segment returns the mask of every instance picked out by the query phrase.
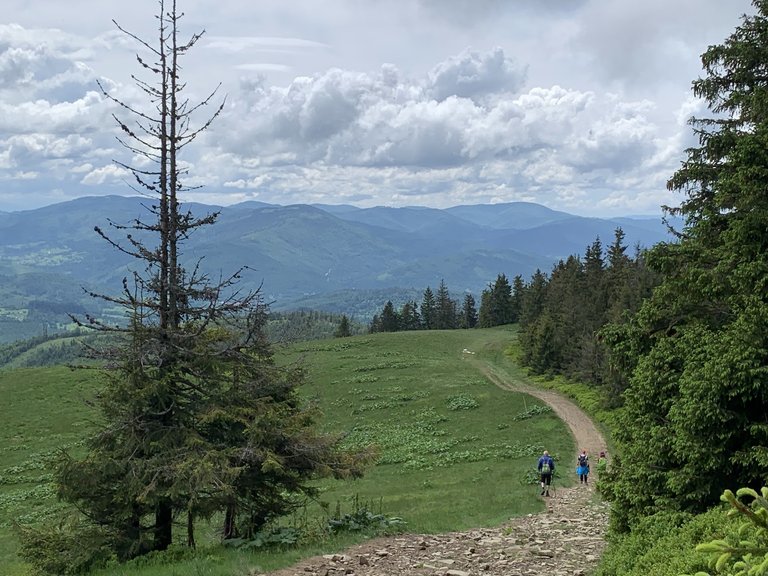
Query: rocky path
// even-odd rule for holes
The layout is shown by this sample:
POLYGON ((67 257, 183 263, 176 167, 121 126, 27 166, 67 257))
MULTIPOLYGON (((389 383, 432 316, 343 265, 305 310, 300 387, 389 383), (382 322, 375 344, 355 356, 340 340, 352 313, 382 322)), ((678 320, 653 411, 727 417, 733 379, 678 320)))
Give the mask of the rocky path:
MULTIPOLYGON (((585 576, 594 571, 605 544, 604 533, 607 525, 608 507, 598 499, 592 485, 557 489, 552 497, 545 499, 546 511, 540 514, 512 519, 502 526, 436 535, 407 534, 376 539, 350 548, 342 553, 309 558, 290 568, 274 572, 270 576, 394 576, 398 575, 429 576, 585 576)), ((590 419, 572 402, 552 392, 533 388, 512 380, 507 375, 491 366, 470 360, 495 384, 507 390, 523 391, 546 401, 570 428, 578 445, 594 456, 607 449, 605 441, 590 419)))
POLYGON ((434 535, 402 535, 377 539, 351 548, 342 553, 310 558, 293 567, 275 572, 272 576, 392 576, 396 575, 431 576, 582 576, 590 574, 595 568, 605 544, 603 537, 607 519, 607 506, 596 499, 590 486, 556 490, 555 496, 546 500, 547 512, 515 519, 500 527, 434 535))

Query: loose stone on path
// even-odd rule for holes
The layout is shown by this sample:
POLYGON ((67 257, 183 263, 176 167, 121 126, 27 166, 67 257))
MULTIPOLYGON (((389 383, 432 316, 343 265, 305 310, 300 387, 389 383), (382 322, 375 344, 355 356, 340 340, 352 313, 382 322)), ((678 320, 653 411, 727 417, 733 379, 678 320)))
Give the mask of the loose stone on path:
POLYGON ((529 576, 543 574, 551 576, 582 576, 593 571, 605 546, 604 536, 607 524, 608 506, 597 499, 592 487, 577 486, 558 490, 556 496, 545 500, 546 512, 515 519, 500 527, 432 535, 402 535, 377 539, 348 549, 342 554, 332 554, 308 559, 291 568, 275 572, 270 576, 392 576, 396 575, 433 576, 529 576))

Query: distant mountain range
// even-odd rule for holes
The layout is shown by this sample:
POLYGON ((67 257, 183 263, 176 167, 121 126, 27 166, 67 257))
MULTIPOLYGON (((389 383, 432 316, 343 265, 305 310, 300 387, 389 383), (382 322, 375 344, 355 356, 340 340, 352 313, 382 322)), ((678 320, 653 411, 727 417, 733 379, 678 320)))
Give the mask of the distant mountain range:
MULTIPOLYGON (((341 310, 352 289, 380 294, 393 287, 422 290, 428 285, 436 287, 443 278, 453 294, 478 293, 500 273, 528 277, 538 268, 548 272, 557 259, 580 253, 599 236, 605 245, 611 242, 618 225, 626 232, 626 244, 647 246, 672 239, 660 218, 642 216, 611 219, 583 218, 530 203, 459 206, 443 210, 418 207, 397 208, 379 207, 363 209, 347 205, 302 205, 280 206, 251 201, 223 208, 198 204, 183 205, 199 216, 218 210, 222 211, 215 225, 199 229, 184 246, 184 262, 188 267, 201 259, 202 268, 216 278, 247 264, 252 270, 243 285, 261 288, 275 309, 287 309, 313 302, 333 311, 341 310)), ((142 264, 117 251, 93 231, 96 225, 121 242, 126 232, 110 227, 110 222, 127 225, 137 218, 151 221, 144 205, 152 201, 137 197, 108 196, 83 198, 38 209, 0 214, 0 295, 12 290, 14 297, 0 308, 0 332, 5 332, 3 320, 24 316, 23 308, 33 301, 77 304, 77 310, 89 303, 78 288, 81 284, 106 290, 118 289, 123 278, 142 264), (21 279, 33 273, 37 279, 38 294, 20 292, 21 279)))

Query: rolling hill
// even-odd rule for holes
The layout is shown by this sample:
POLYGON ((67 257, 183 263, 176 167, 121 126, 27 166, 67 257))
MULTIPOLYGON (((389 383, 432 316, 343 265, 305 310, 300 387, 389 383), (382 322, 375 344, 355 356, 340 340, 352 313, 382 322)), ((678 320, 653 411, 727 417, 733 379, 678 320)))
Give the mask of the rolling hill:
MULTIPOLYGON (((332 310, 343 309, 343 299, 350 289, 386 294, 392 288, 423 290, 444 280, 454 295, 469 292, 478 294, 500 273, 528 277, 538 268, 548 271, 556 260, 580 252, 598 236, 608 245, 617 226, 624 228, 628 245, 646 245, 671 239, 660 220, 641 217, 610 220, 578 217, 534 204, 521 202, 492 205, 458 206, 444 210, 415 207, 402 208, 313 205, 280 206, 251 201, 224 208, 193 203, 184 207, 201 216, 220 211, 216 224, 198 229, 184 245, 183 265, 190 267, 197 264, 214 279, 248 266, 241 287, 253 289, 260 287, 267 300, 286 310, 315 295, 332 310)), ((152 200, 140 197, 106 196, 83 198, 34 210, 5 213, 0 220, 0 293, 7 305, 0 309, 0 342, 38 335, 47 322, 43 317, 23 328, 8 321, 24 323, 30 307, 45 308, 44 302, 73 306, 72 311, 87 303, 81 285, 107 292, 120 289, 121 280, 143 264, 111 246, 94 231, 95 225, 121 243, 126 232, 113 226, 130 224, 138 218, 151 222, 147 209, 152 200)), ((58 330, 64 319, 51 319, 48 329, 58 330)), ((103 313, 103 306, 95 302, 88 310, 103 313)), ((384 296, 369 312, 381 307, 388 298, 384 296)))

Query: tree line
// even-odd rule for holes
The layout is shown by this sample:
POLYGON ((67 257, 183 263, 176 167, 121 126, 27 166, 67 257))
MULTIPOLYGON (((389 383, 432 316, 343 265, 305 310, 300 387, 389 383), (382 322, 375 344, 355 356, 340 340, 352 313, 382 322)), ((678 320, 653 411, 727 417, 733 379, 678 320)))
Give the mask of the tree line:
POLYGON ((760 490, 768 476, 768 204, 768 81, 764 73, 768 65, 768 0, 754 0, 756 14, 743 17, 741 25, 721 44, 710 46, 701 58, 705 75, 693 82, 693 94, 708 104, 710 117, 690 119, 698 144, 686 150, 684 162, 667 183, 668 189, 685 195, 679 207, 665 209, 686 222, 676 242, 656 244, 646 255, 648 266, 664 279, 630 320, 610 333, 609 339, 629 380, 615 437, 621 444, 621 457, 605 484, 605 493, 612 502, 612 528, 618 532, 632 531, 646 516, 661 511, 681 515, 699 513, 717 504, 724 490, 745 487, 760 490))
POLYGON ((387 301, 380 313, 374 315, 368 329, 369 333, 417 330, 439 330, 484 328, 515 323, 520 315, 522 293, 525 287, 521 276, 516 277, 514 282, 515 292, 504 274, 499 274, 495 282, 482 292, 479 312, 474 295, 467 293, 460 302, 452 298, 446 283, 442 280, 435 294, 428 285, 423 293, 421 302, 407 301, 397 310, 391 300, 387 301))
POLYGON ((583 382, 604 387, 608 397, 614 405, 620 404, 622 392, 628 387, 627 372, 621 369, 622 356, 619 349, 611 349, 612 334, 638 311, 659 281, 659 275, 648 267, 643 250, 638 245, 631 256, 627 254, 628 246, 624 243, 625 233, 617 227, 613 241, 605 251, 599 237, 586 248, 584 257, 572 256, 555 264, 549 276, 537 271, 521 292, 520 336, 521 362, 536 374, 562 374, 583 382))
POLYGON ((461 304, 452 298, 443 280, 435 294, 428 285, 420 303, 408 300, 397 310, 390 299, 368 327, 370 333, 412 330, 484 328, 518 323, 521 327, 520 343, 522 352, 521 362, 536 374, 562 374, 595 385, 604 386, 614 405, 621 402, 620 396, 628 384, 626 372, 618 366, 623 360, 620 350, 613 350, 609 345, 618 326, 624 324, 637 311, 659 281, 659 274, 648 268, 642 248, 636 245, 630 256, 623 229, 617 227, 613 241, 605 250, 599 237, 587 247, 583 258, 573 255, 556 263, 549 275, 538 269, 527 282, 518 274, 510 284, 506 274, 500 274, 481 294, 479 312, 473 295, 465 294, 461 304))

